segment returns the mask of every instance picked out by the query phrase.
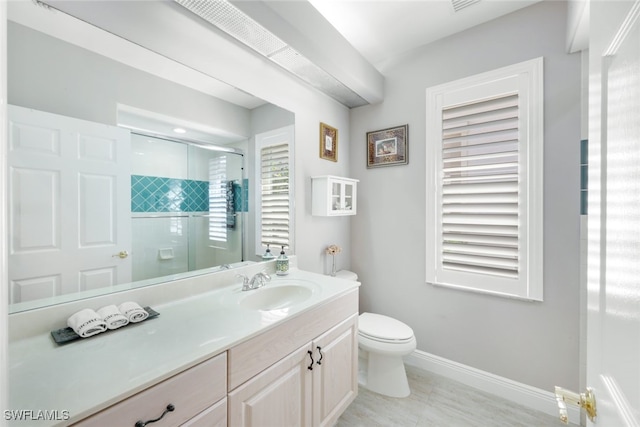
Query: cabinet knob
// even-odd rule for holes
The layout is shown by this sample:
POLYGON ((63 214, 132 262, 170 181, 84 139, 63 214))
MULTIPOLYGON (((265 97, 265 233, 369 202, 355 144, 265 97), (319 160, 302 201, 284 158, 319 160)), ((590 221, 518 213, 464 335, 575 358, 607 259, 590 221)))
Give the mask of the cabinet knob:
POLYGON ((154 423, 160 420, 169 412, 171 412, 175 410, 175 406, 172 404, 168 404, 164 412, 158 418, 146 421, 144 421, 140 420, 135 423, 135 427, 144 427, 148 425, 149 424, 154 423))

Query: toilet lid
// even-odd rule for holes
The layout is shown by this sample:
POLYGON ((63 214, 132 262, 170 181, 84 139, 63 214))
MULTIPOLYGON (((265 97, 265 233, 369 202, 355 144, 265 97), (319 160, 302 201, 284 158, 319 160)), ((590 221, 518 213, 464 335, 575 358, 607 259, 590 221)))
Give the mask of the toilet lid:
POLYGON ((414 334, 412 329, 410 327, 396 319, 382 315, 370 313, 362 313, 359 317, 358 326, 359 332, 365 335, 376 338, 387 340, 407 340, 412 338, 414 334))
POLYGON ((338 270, 340 271, 336 272, 335 277, 356 281, 358 280, 358 278, 357 274, 351 271, 345 270, 338 270))

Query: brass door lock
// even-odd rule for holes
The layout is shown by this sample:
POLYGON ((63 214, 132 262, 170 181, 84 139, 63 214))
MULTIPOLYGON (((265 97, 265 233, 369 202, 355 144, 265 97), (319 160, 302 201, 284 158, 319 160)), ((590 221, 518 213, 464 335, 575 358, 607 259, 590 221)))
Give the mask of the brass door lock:
POLYGON ((579 393, 573 392, 557 386, 555 388, 555 394, 559 410, 560 419, 564 424, 568 424, 569 420, 568 421, 567 403, 584 408, 591 422, 595 422, 596 414, 596 405, 595 396, 591 388, 587 388, 585 393, 579 393))

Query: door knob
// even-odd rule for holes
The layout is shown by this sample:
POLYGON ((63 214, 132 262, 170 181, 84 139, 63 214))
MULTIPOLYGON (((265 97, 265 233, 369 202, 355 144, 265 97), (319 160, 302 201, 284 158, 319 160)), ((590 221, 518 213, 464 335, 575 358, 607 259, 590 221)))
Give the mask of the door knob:
POLYGON ((555 394, 559 410, 560 419, 564 424, 568 424, 569 420, 568 421, 567 403, 578 406, 585 409, 587 415, 592 422, 594 422, 596 417, 596 405, 595 396, 591 388, 587 388, 585 393, 578 393, 570 391, 557 386, 555 388, 555 394))
POLYGON ((129 254, 128 253, 126 250, 123 250, 116 254, 112 255, 112 257, 119 257, 120 259, 124 259, 128 257, 129 254))

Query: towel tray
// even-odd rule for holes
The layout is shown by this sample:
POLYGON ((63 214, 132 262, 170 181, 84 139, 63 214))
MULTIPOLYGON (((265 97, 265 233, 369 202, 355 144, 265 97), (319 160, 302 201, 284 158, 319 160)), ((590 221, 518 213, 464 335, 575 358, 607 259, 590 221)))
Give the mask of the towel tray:
MULTIPOLYGON (((69 342, 74 341, 81 338, 71 327, 67 327, 60 329, 51 331, 51 335, 57 344, 65 344, 69 342)), ((150 315, 142 322, 159 316, 159 313, 149 307, 142 307, 150 315)), ((131 323, 131 322, 126 325, 118 329, 126 327, 133 324, 141 323, 143 322, 131 323)), ((92 336, 98 336, 103 334, 103 333, 92 336)), ((104 331, 109 332, 110 330, 104 331)))

